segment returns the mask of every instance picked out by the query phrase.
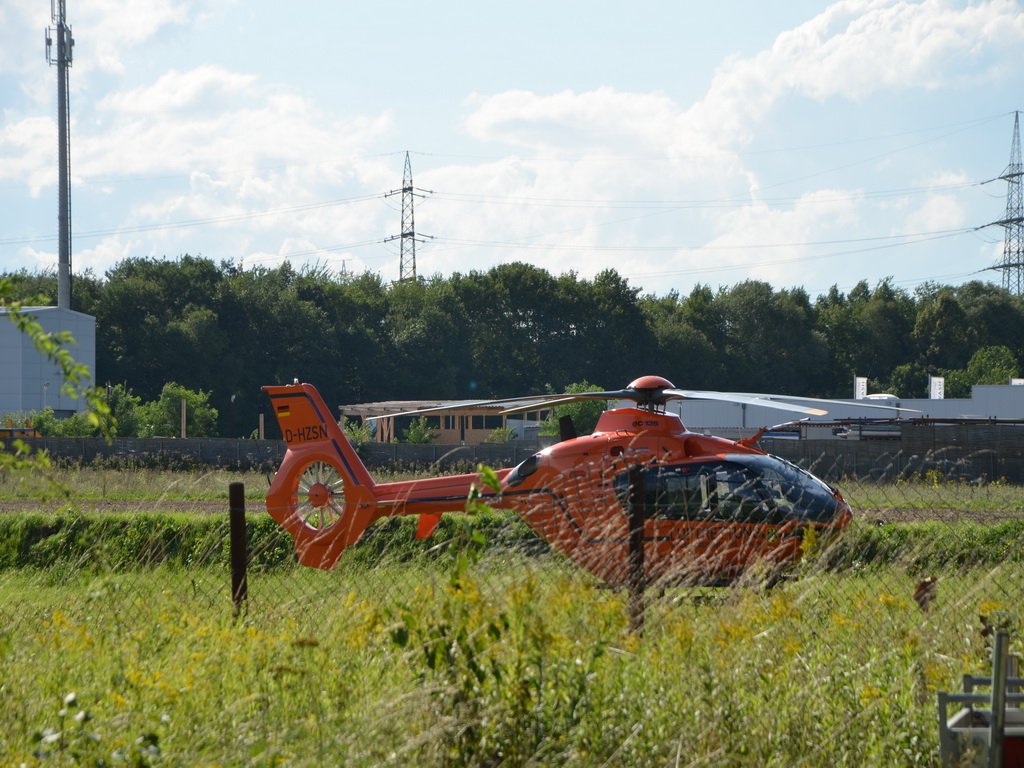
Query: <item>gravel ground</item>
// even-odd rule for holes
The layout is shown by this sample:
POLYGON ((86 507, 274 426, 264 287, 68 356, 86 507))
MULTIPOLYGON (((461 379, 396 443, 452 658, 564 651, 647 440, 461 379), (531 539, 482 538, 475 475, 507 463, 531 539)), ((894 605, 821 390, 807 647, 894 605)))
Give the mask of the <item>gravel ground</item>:
MULTIPOLYGON (((0 513, 36 511, 54 511, 66 509, 73 509, 83 513, 108 512, 182 512, 210 514, 228 513, 228 501, 190 500, 93 500, 77 501, 66 499, 57 499, 42 501, 30 500, 0 500, 0 513)), ((246 500, 246 511, 264 511, 263 500, 246 500)))
POLYGON ((988 524, 1020 519, 1023 515, 1020 511, 1010 510, 969 510, 947 509, 900 509, 880 508, 854 510, 855 519, 881 524, 903 522, 937 521, 951 524, 964 521, 988 524))

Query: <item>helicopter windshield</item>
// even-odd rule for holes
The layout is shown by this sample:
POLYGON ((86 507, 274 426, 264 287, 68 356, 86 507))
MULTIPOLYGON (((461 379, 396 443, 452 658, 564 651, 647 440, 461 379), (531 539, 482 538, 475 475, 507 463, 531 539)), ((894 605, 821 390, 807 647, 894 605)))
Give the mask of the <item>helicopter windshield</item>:
MULTIPOLYGON (((788 520, 830 522, 839 511, 839 504, 833 492, 825 483, 799 467, 776 457, 767 455, 732 454, 718 460, 652 467, 644 471, 645 513, 648 518, 718 522, 755 522, 778 523, 788 520)), ((622 473, 615 480, 621 503, 628 505, 629 473, 622 473)))

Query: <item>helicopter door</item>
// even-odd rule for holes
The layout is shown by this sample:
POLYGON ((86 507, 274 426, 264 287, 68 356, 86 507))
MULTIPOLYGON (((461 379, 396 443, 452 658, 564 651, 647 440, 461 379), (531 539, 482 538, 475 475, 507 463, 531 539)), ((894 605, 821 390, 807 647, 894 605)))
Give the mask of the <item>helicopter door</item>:
MULTIPOLYGON (((583 455, 569 471, 565 471, 550 485, 560 497, 572 499, 572 504, 566 506, 565 513, 580 539, 591 544, 602 542, 613 544, 623 539, 628 533, 628 519, 621 509, 608 505, 607 482, 602 465, 588 456, 583 455), (595 488, 604 489, 604 493, 594 493, 595 488)), ((627 479, 624 487, 628 487, 627 479)))
MULTIPOLYGON (((712 579, 718 577, 728 578, 757 560, 775 555, 780 547, 780 525, 784 522, 785 510, 779 505, 777 497, 758 471, 739 462, 713 460, 647 468, 644 474, 644 514, 647 520, 645 529, 650 572, 657 576, 668 571, 688 572, 712 579)), ((619 503, 628 510, 628 472, 615 478, 619 503)))

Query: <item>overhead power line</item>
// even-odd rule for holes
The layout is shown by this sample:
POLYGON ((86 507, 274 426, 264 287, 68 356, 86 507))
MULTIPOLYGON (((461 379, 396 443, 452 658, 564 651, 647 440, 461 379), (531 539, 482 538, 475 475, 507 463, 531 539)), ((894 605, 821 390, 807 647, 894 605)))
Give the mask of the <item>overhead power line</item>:
MULTIPOLYGON (((743 197, 676 199, 647 199, 633 200, 609 198, 563 198, 436 191, 413 189, 430 195, 432 199, 471 203, 530 206, 535 207, 671 211, 676 210, 744 207, 752 204, 749 196, 743 197)), ((385 198, 393 192, 376 193, 279 208, 261 209, 217 216, 81 231, 75 236, 88 239, 116 235, 215 225, 266 217, 270 217, 385 198)), ((808 198, 796 196, 758 198, 755 203, 765 205, 780 205, 804 200, 806 204, 821 204, 854 199, 871 199, 952 191, 984 185, 987 180, 851 192, 847 194, 827 193, 808 198)), ((53 235, 23 235, 0 239, 0 245, 22 245, 50 242, 57 238, 53 235)))
MULTIPOLYGON (((83 231, 76 234, 79 239, 102 237, 121 234, 128 234, 190 227, 214 225, 265 217, 276 216, 344 205, 382 198, 384 192, 281 208, 256 210, 218 216, 131 226, 83 231)), ((11 238, 0 239, 0 245, 18 245, 53 241, 54 236, 27 236, 11 238)))
POLYGON ((753 204, 776 205, 803 200, 817 204, 856 199, 873 199, 950 191, 979 186, 985 182, 968 181, 922 186, 897 188, 871 191, 856 191, 843 194, 830 191, 808 198, 803 195, 751 198, 748 193, 741 197, 678 199, 617 199, 559 198, 437 191, 433 192, 433 199, 461 202, 561 208, 640 209, 656 209, 671 210, 744 207, 753 204))
POLYGON ((968 227, 955 229, 854 238, 766 243, 761 242, 724 244, 669 244, 653 246, 629 245, 604 245, 561 243, 540 243, 517 241, 497 241, 451 238, 436 235, 435 240, 439 243, 461 246, 507 248, 535 250, 563 250, 605 252, 650 252, 730 250, 786 248, 878 242, 882 244, 877 247, 892 247, 898 245, 954 237, 975 232, 977 228, 968 227))

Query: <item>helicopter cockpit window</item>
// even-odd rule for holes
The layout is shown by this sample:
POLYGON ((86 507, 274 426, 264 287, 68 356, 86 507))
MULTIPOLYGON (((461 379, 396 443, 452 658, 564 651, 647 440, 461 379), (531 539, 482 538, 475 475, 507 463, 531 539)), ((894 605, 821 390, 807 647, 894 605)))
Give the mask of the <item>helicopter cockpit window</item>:
MULTIPOLYGON (((778 523, 788 519, 824 521, 832 518, 837 511, 837 502, 828 486, 798 467, 773 456, 737 454, 720 460, 648 468, 644 473, 644 497, 645 515, 652 519, 721 522, 778 523)), ((629 503, 629 472, 618 475, 615 482, 620 502, 625 509, 629 503)))
POLYGON ((776 500, 757 475, 741 465, 724 462, 716 469, 715 476, 716 489, 718 496, 718 507, 715 517, 720 520, 740 522, 779 522, 783 518, 778 513, 776 500))
POLYGON ((780 509, 784 510, 786 517, 799 519, 804 521, 825 522, 833 519, 839 508, 833 489, 821 480, 805 470, 790 462, 775 456, 764 455, 742 457, 748 467, 759 475, 764 485, 771 493, 780 509))

